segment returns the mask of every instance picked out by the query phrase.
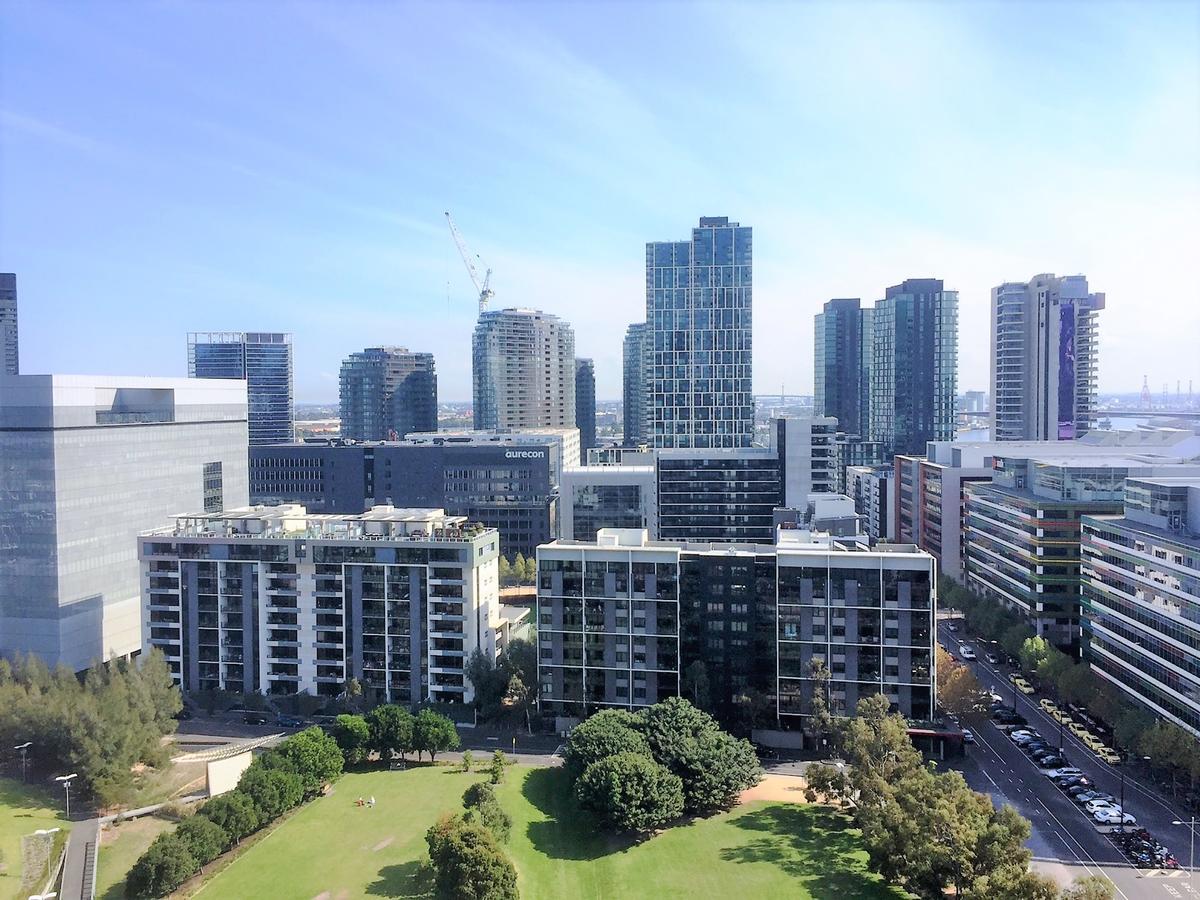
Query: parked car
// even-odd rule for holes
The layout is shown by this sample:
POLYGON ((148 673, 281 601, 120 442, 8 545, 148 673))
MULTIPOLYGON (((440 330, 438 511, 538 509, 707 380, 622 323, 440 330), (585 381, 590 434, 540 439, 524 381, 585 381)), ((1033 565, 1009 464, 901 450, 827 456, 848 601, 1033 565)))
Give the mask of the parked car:
POLYGON ((1094 789, 1094 785, 1087 781, 1087 779, 1083 779, 1080 783, 1066 788, 1066 793, 1075 801, 1080 795, 1087 794, 1095 795, 1097 793, 1094 789))
POLYGON ((1048 698, 1042 698, 1039 702, 1039 706, 1048 714, 1053 715, 1057 710, 1056 704, 1048 698))
POLYGON ((1097 756, 1106 763, 1113 766, 1121 764, 1122 760, 1120 755, 1110 748, 1107 747, 1097 752, 1097 756))
POLYGON ((1017 676, 1013 681, 1017 688, 1022 694, 1031 695, 1035 693, 1034 689, 1023 677, 1017 676))
POLYGON ((1047 773, 1048 777, 1055 778, 1066 776, 1082 776, 1083 772, 1076 767, 1071 767, 1063 767, 1047 773))
POLYGON ((1056 769, 1065 766, 1066 762, 1066 758, 1053 754, 1048 755, 1043 755, 1039 757, 1035 757, 1035 761, 1040 769, 1056 769))
POLYGON ((995 665, 999 663, 999 659, 996 654, 991 652, 986 652, 985 657, 986 661, 990 664, 995 665))
POLYGON ((1064 791, 1075 787, 1080 787, 1089 786, 1091 783, 1086 776, 1080 775, 1070 775, 1066 776, 1058 776, 1051 779, 1058 787, 1064 791))
POLYGON ((1129 826, 1137 824, 1136 819, 1133 815, 1120 812, 1118 807, 1111 809, 1100 809, 1093 813, 1093 818, 1097 823, 1107 825, 1116 825, 1129 826))
POLYGON ((250 725, 268 725, 271 720, 269 715, 263 712, 247 712, 243 717, 243 723, 250 725))
POLYGON ((1115 802, 1116 798, 1112 795, 1105 792, 1097 791, 1092 791, 1083 793, 1075 796, 1073 800, 1082 806, 1092 801, 1102 801, 1110 803, 1115 802))
POLYGON ((959 627, 957 621, 950 621, 948 625, 948 629, 952 632, 957 632, 959 627))
POLYGON ((1009 736, 1012 741, 1019 744, 1026 741, 1035 739, 1040 736, 1036 731, 1030 729, 1018 728, 1010 732, 1009 736))
POLYGON ((1089 733, 1079 739, 1091 750, 1097 753, 1107 748, 1103 741, 1093 734, 1089 733))
POLYGON ((1057 709, 1051 714, 1051 718, 1065 726, 1069 727, 1074 722, 1066 712, 1057 709))
POLYGON ((1087 801, 1083 806, 1090 814, 1094 814, 1098 809, 1121 809, 1118 805, 1111 800, 1097 798, 1087 801))
POLYGON ((304 726, 304 719, 299 717, 288 715, 280 715, 277 719, 277 723, 280 727, 291 728, 298 728, 304 726))

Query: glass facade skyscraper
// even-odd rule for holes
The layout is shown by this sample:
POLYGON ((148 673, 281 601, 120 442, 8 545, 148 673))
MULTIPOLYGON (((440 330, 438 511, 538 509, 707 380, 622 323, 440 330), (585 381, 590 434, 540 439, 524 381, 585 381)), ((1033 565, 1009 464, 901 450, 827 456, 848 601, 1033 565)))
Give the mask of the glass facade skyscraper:
POLYGON ((397 440, 412 432, 437 431, 437 380, 434 357, 431 353, 417 353, 396 347, 376 347, 353 353, 343 362, 339 376, 341 437, 359 440, 397 440))
POLYGON ((814 415, 835 417, 838 421, 840 430, 850 435, 865 436, 869 418, 870 377, 873 348, 872 339, 873 310, 862 308, 859 298, 849 299, 833 299, 825 303, 823 312, 815 315, 815 344, 814 351, 815 373, 814 415))
POLYGON ((580 433, 580 464, 587 464, 587 449, 596 446, 596 406, 594 364, 592 359, 577 358, 575 362, 576 370, 576 424, 580 433))
POLYGON ((752 229, 723 217, 702 217, 688 242, 651 242, 646 245, 646 316, 649 350, 649 382, 648 437, 657 448, 734 448, 750 446, 753 437, 754 407, 752 388, 752 229))
POLYGON ((886 454, 923 454, 927 441, 952 440, 955 434, 955 405, 957 393, 957 326, 958 292, 945 290, 941 279, 910 279, 886 289, 885 298, 877 303, 873 313, 869 440, 881 442, 886 454))
POLYGON ((623 346, 623 394, 624 444, 627 448, 647 441, 648 357, 647 328, 644 321, 628 325, 623 346))
POLYGON ((293 381, 293 361, 291 335, 286 333, 207 332, 189 334, 188 341, 189 376, 195 378, 226 378, 247 380, 248 395, 249 445, 254 446, 291 442, 294 436, 293 381))

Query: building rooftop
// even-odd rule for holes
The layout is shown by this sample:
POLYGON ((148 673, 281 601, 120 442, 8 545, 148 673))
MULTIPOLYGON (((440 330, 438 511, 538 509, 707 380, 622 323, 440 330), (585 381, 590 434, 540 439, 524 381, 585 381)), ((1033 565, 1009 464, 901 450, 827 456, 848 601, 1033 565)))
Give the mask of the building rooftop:
POLYGON ((302 504, 281 504, 273 506, 258 505, 210 513, 178 514, 174 524, 143 533, 144 538, 160 536, 232 539, 247 538, 271 539, 384 540, 410 540, 464 542, 495 530, 467 520, 465 516, 446 515, 444 509, 426 508, 398 508, 386 505, 376 506, 362 513, 341 515, 308 513, 302 504))
POLYGON ((778 530, 778 544, 691 541, 685 542, 650 540, 646 529, 605 528, 598 531, 596 541, 584 541, 561 539, 540 546, 547 548, 607 550, 630 550, 645 549, 684 552, 724 553, 730 555, 765 555, 840 552, 869 555, 880 554, 928 557, 927 552, 912 544, 889 544, 881 543, 869 548, 852 540, 847 540, 819 531, 782 528, 778 530))

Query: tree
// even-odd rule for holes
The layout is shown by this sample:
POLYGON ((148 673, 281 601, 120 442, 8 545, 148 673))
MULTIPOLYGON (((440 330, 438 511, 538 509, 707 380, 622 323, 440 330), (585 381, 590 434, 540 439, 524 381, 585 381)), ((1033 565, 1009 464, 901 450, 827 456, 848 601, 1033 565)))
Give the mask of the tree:
POLYGON ((198 813, 218 825, 224 832, 230 845, 235 845, 258 828, 262 822, 262 813, 248 796, 236 789, 219 795, 205 803, 198 813))
POLYGON ((413 720, 413 735, 412 744, 419 757, 422 750, 429 753, 431 762, 435 760, 437 752, 456 750, 460 745, 460 739, 455 725, 449 718, 430 709, 422 709, 413 720))
POLYGON ((1106 877, 1099 875, 1080 877, 1061 893, 1061 900, 1112 900, 1116 896, 1115 885, 1106 877))
POLYGON ((184 844, 195 860, 198 867, 202 867, 220 855, 230 842, 228 836, 220 826, 205 816, 193 815, 183 820, 174 833, 184 844))
POLYGON ((472 767, 473 757, 471 751, 468 749, 463 752, 462 759, 462 771, 466 773, 470 772, 472 767))
POLYGON ((831 675, 823 660, 815 659, 810 660, 809 673, 812 683, 811 712, 810 722, 812 726, 814 738, 832 735, 834 728, 834 722, 829 707, 829 688, 831 675))
POLYGON ((293 772, 251 765, 241 777, 237 788, 252 800, 262 816, 262 824, 266 824, 299 805, 303 798, 303 789, 300 776, 293 772))
POLYGON ((394 704, 385 704, 375 708, 368 713, 365 718, 369 733, 369 747, 379 753, 381 759, 386 762, 394 755, 404 757, 409 750, 413 749, 413 715, 406 709, 394 704))
POLYGON ((341 750, 347 764, 355 764, 363 762, 371 748, 372 741, 371 730, 365 717, 361 715, 343 714, 337 716, 333 730, 333 737, 341 750))
POLYGON ((281 757, 289 762, 300 779, 306 797, 314 796, 322 791, 324 785, 337 779, 343 771, 344 761, 342 753, 334 739, 315 726, 294 735, 281 743, 277 751, 281 757))
POLYGON ((644 720, 637 715, 624 710, 609 709, 598 712, 573 728, 568 736, 564 755, 565 765, 572 780, 577 779, 590 764, 607 756, 622 752, 634 752, 651 757, 651 748, 643 732, 644 720))
POLYGON ((1025 623, 1020 622, 1009 625, 1001 633, 999 639, 1000 646, 1008 655, 1014 658, 1019 658, 1022 649, 1026 640, 1032 636, 1031 630, 1025 623))
POLYGON ((464 794, 463 802, 467 812, 465 817, 467 821, 477 820, 501 843, 507 843, 510 834, 512 819, 502 808, 496 798, 494 790, 491 785, 484 781, 471 785, 464 794))
POLYGON ((167 896, 198 870, 199 866, 182 839, 174 833, 166 833, 158 836, 131 869, 126 881, 126 892, 136 897, 156 898, 167 896))
POLYGON ((1035 635, 1025 640, 1020 650, 1019 657, 1022 670, 1031 675, 1036 675, 1040 667, 1048 657, 1052 647, 1046 639, 1039 635, 1035 635))
POLYGON ((645 832, 655 829, 680 816, 684 807, 683 781, 663 766, 640 754, 624 752, 604 758, 588 766, 576 784, 576 796, 582 806, 595 812, 604 825, 622 830, 645 832))
POLYGON ((512 569, 515 582, 520 585, 527 584, 527 565, 525 556, 519 551, 514 558, 512 569))
POLYGON ((355 677, 351 677, 345 680, 342 694, 342 698, 347 708, 357 712, 361 711, 364 703, 364 691, 361 682, 355 677))
POLYGON ((694 660, 684 671, 681 681, 681 694, 691 701, 698 708, 707 709, 710 705, 710 685, 707 668, 702 660, 694 660))
POLYGON ((1057 691, 1060 698, 1066 703, 1090 707, 1095 696, 1096 690, 1096 680, 1087 663, 1076 663, 1060 674, 1057 684, 1057 691))
POLYGON ((500 784, 504 779, 506 763, 504 754, 502 750, 498 749, 493 752, 489 770, 491 784, 500 784))
POLYGON ((507 680, 503 674, 498 671, 495 663, 491 656, 476 648, 469 655, 464 672, 474 689, 473 704, 487 717, 494 715, 503 696, 507 680))
POLYGON ((810 803, 816 803, 821 796, 827 801, 839 802, 849 794, 849 782, 845 774, 841 769, 829 765, 813 763, 805 769, 805 779, 807 783, 805 794, 806 800, 810 803))
POLYGON ((741 793, 759 782, 762 777, 762 770, 752 746, 744 739, 739 740, 720 730, 701 733, 682 757, 676 759, 673 766, 663 759, 663 764, 681 778, 683 783, 686 809, 693 812, 706 813, 729 808, 738 801, 741 793))
POLYGON ((938 678, 941 683, 938 692, 939 705, 952 715, 965 722, 977 722, 986 718, 989 710, 990 696, 981 686, 973 672, 967 667, 948 660, 949 666, 944 674, 939 658, 938 678))
POLYGON ((1042 684, 1051 686, 1056 689, 1060 678, 1070 669, 1074 666, 1074 661, 1068 656, 1055 647, 1051 646, 1042 660, 1038 664, 1036 675, 1042 684))
POLYGON ((534 585, 537 581, 537 563, 535 557, 528 557, 525 562, 523 584, 528 585, 534 585))
POLYGON ((435 880, 439 896, 464 900, 517 900, 516 870, 503 854, 492 835, 481 825, 464 821, 462 817, 444 817, 427 830, 426 840, 435 872, 435 880))
POLYGON ((512 567, 507 558, 502 554, 498 560, 498 575, 501 586, 506 586, 510 584, 512 580, 512 567))
POLYGON ((538 680, 537 648, 532 641, 521 638, 512 638, 508 642, 500 657, 497 666, 509 681, 514 675, 519 676, 524 685, 536 685, 538 680))

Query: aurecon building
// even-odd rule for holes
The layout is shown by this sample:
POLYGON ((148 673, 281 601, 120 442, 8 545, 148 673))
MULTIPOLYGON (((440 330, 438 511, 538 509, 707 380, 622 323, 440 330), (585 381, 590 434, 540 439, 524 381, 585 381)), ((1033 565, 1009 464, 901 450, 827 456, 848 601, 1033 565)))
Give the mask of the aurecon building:
POLYGON ((465 516, 500 531, 501 552, 512 558, 519 552, 530 557, 538 545, 556 537, 559 490, 564 453, 579 455, 575 429, 562 432, 476 434, 434 433, 399 442, 320 441, 252 448, 250 456, 251 499, 255 503, 301 503, 314 512, 354 515, 382 502, 408 507, 445 508, 450 514, 465 516))
POLYGON ((1026 283, 1006 283, 991 290, 991 373, 990 390, 993 401, 991 424, 993 440, 1072 440, 1094 428, 1098 369, 1098 339, 1096 321, 1106 302, 1104 293, 1090 293, 1085 275, 1059 277, 1041 273, 1026 283))
POLYGON ((1110 516, 1082 515, 1081 593, 1084 655, 1095 672, 1132 700, 1200 736, 1200 476, 1184 477, 1137 477, 1127 480, 1123 513, 1110 516))
POLYGON ((576 423, 580 436, 580 450, 579 465, 587 464, 587 450, 597 446, 596 431, 596 408, 595 377, 593 360, 584 358, 576 358, 576 423))
POLYGON ((81 670, 97 659, 140 652, 142 645, 137 535, 184 509, 218 510, 247 503, 247 386, 241 381, 61 375, 21 375, 0 380, 0 656, 34 652, 48 663, 81 670))
POLYGON ((215 689, 283 695, 304 692, 328 698, 342 693, 347 679, 356 678, 379 699, 405 704, 472 701, 474 691, 464 672, 467 657, 476 649, 495 659, 500 628, 497 532, 438 509, 398 509, 385 505, 351 516, 312 515, 298 505, 251 507, 177 517, 174 524, 145 533, 138 541, 147 643, 163 650, 177 683, 186 691, 215 689))
POLYGON ((628 325, 623 344, 623 444, 627 447, 635 447, 648 440, 647 417, 649 352, 647 344, 647 323, 640 322, 628 325))
POLYGON ((882 692, 910 719, 930 719, 934 706, 933 629, 936 601, 936 572, 933 558, 910 545, 889 545, 866 551, 860 544, 802 530, 782 530, 775 545, 651 542, 644 530, 605 529, 592 541, 557 541, 538 549, 538 644, 542 710, 547 713, 575 719, 605 707, 638 708, 679 693, 683 674, 697 661, 706 669, 713 707, 726 720, 751 693, 764 697, 776 726, 799 727, 810 712, 815 676, 822 666, 829 672, 828 699, 834 714, 850 714, 860 698, 882 692))
POLYGON ((702 217, 688 240, 677 242, 651 242, 646 244, 646 320, 648 355, 648 439, 658 448, 738 448, 751 446, 754 428, 754 404, 752 388, 752 229, 723 217, 702 217))
POLYGON ((955 433, 955 406, 957 394, 957 291, 946 291, 941 279, 910 279, 886 289, 885 296, 874 308, 871 326, 872 356, 870 375, 870 411, 868 439, 882 443, 887 453, 915 454, 923 452, 927 442, 953 440, 955 433))
POLYGON ((359 440, 395 440, 410 432, 437 431, 437 377, 433 354, 412 352, 400 347, 376 347, 353 353, 342 363, 339 379, 341 437, 359 440))
POLYGON ((291 335, 284 333, 205 332, 188 334, 188 364, 190 378, 246 379, 248 390, 249 444, 253 446, 290 442, 294 439, 293 362, 291 335))
POLYGON ((488 431, 547 427, 576 428, 575 367, 574 333, 569 324, 555 316, 536 310, 515 308, 481 312, 473 337, 473 396, 475 429, 488 431))
POLYGON ((16 274, 12 273, 0 273, 0 375, 17 375, 19 371, 19 342, 16 274))

